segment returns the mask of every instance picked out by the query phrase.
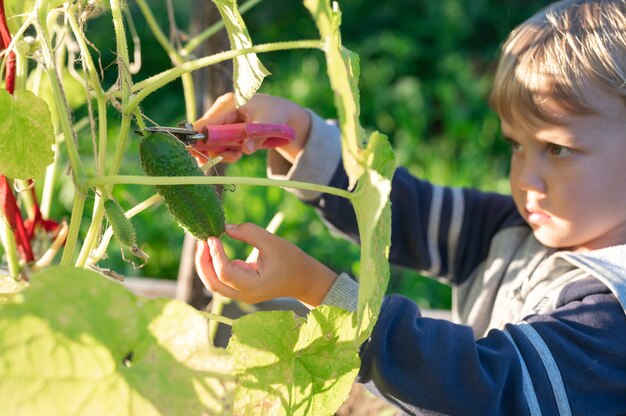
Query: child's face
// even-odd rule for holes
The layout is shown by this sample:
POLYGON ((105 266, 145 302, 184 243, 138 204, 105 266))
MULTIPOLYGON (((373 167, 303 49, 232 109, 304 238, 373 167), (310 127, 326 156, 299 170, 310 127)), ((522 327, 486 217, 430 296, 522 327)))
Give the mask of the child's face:
POLYGON ((502 121, 503 134, 512 142, 512 157, 510 179, 512 194, 518 209, 533 230, 535 237, 546 246, 574 250, 591 250, 626 243, 626 105, 623 100, 597 89, 589 89, 598 114, 584 116, 568 114, 558 108, 547 96, 543 109, 552 113, 562 115, 563 125, 554 125, 542 123, 536 127, 526 126, 512 126, 502 121))

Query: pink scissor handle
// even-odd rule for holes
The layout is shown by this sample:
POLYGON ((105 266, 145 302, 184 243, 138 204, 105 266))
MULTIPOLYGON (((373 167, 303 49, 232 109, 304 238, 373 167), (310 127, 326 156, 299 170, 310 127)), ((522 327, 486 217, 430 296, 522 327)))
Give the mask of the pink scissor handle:
POLYGON ((247 123, 234 123, 236 124, 214 125, 208 125, 204 127, 202 131, 207 137, 204 141, 196 143, 195 148, 201 151, 209 151, 217 153, 228 151, 239 151, 245 139, 255 139, 258 148, 267 149, 286 145, 293 140, 295 136, 295 132, 292 128, 285 124, 247 123))

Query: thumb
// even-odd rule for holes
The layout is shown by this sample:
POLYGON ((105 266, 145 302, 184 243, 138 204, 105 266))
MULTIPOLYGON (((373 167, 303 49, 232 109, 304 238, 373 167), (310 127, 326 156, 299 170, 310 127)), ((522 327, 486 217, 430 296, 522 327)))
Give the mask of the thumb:
POLYGON ((271 241, 277 237, 262 227, 259 226, 252 223, 243 223, 238 225, 232 224, 225 224, 225 233, 232 238, 246 243, 262 251, 270 246, 271 241))
POLYGON ((254 153, 257 149, 257 145, 254 139, 245 139, 242 144, 242 152, 248 155, 254 153))

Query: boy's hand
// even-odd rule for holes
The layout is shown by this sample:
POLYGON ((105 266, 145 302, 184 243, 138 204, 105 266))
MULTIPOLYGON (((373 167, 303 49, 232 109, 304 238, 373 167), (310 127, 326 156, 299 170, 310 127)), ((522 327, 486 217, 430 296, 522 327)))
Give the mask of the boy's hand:
POLYGON ((322 302, 338 275, 305 253, 296 246, 256 225, 249 223, 238 225, 228 225, 225 232, 232 238, 246 242, 259 250, 256 260, 247 263, 241 260, 229 260, 219 239, 212 237, 205 241, 198 241, 195 262, 197 271, 206 288, 225 296, 252 304, 284 296, 293 297, 314 308, 322 302))
MULTIPOLYGON (((263 94, 257 94, 242 107, 236 109, 234 93, 228 93, 219 97, 207 112, 193 124, 193 129, 200 132, 205 125, 228 124, 243 122, 250 122, 280 124, 286 124, 295 130, 296 135, 293 141, 287 145, 276 149, 280 154, 292 163, 300 151, 304 148, 309 133, 311 122, 309 113, 302 107, 288 100, 263 94)), ((242 150, 225 152, 221 154, 209 154, 209 157, 222 156, 226 162, 235 162, 244 154, 250 154, 257 150, 259 145, 253 138, 243 142, 242 150)))

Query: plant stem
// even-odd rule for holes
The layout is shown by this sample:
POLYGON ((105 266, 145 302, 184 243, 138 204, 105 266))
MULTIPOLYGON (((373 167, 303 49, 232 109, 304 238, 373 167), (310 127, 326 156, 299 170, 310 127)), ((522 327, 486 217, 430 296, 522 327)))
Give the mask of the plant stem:
MULTIPOLYGON (((96 195, 91 224, 88 231, 76 265, 78 267, 84 267, 88 260, 92 249, 96 247, 100 234, 101 227, 105 212, 104 207, 104 199, 96 195)), ((110 175, 115 175, 119 170, 123 160, 124 152, 130 129, 131 121, 131 115, 123 113, 116 147, 112 165, 109 171, 110 175)), ((111 183, 101 185, 108 185, 102 189, 102 196, 108 195, 111 191, 113 184, 111 183)), ((101 176, 101 178, 105 178, 109 176, 101 176)))
MULTIPOLYGON (((65 96, 64 92, 52 53, 50 45, 40 20, 39 18, 32 20, 40 40, 41 49, 54 100, 58 111, 60 124, 64 135, 70 161, 76 184, 82 190, 82 178, 84 174, 77 146, 72 128, 71 117, 71 112, 65 96)), ((39 15, 42 0, 37 0, 35 8, 35 13, 39 15)))
POLYGON ((18 193, 25 208, 29 219, 34 220, 36 214, 35 205, 35 201, 31 192, 30 187, 35 186, 33 181, 27 180, 15 180, 15 186, 14 188, 17 194, 18 193))
POLYGON ((7 46, 6 51, 7 53, 15 49, 15 43, 23 38, 23 35, 32 24, 35 17, 33 14, 28 14, 23 24, 12 36, 11 42, 7 46))
POLYGON ((77 189, 75 189, 74 201, 71 216, 70 224, 68 234, 60 264, 63 265, 68 265, 72 262, 74 255, 74 251, 76 246, 86 199, 86 195, 81 192, 77 189))
POLYGON ((183 63, 179 66, 163 72, 133 85, 132 92, 137 94, 130 101, 127 111, 132 112, 139 104, 146 97, 168 83, 180 77, 184 74, 239 56, 251 53, 261 53, 292 49, 317 49, 322 48, 323 44, 321 40, 303 40, 301 41, 291 41, 257 45, 247 48, 227 51, 183 63))
POLYGON ((75 16, 76 10, 76 6, 71 6, 67 14, 67 18, 75 38, 79 46, 83 64, 83 69, 86 71, 89 82, 87 86, 87 96, 89 97, 88 87, 93 88, 97 104, 98 112, 98 149, 96 157, 96 172, 100 175, 104 175, 106 168, 107 140, 107 120, 106 99, 105 94, 99 79, 97 70, 92 58, 81 27, 78 22, 75 16))
POLYGON ((344 190, 328 186, 302 182, 249 177, 229 177, 207 176, 176 176, 168 177, 162 176, 158 177, 150 176, 120 175, 116 176, 95 177, 87 180, 86 184, 90 186, 96 186, 120 184, 153 185, 174 185, 197 184, 227 184, 242 185, 265 186, 274 186, 314 191, 331 194, 350 199, 353 197, 351 192, 344 190))
MULTIPOLYGON (((230 303, 230 299, 223 296, 216 292, 212 292, 212 298, 210 304, 210 311, 205 311, 213 316, 222 316, 224 306, 230 303)), ((211 344, 214 345, 215 336, 216 336, 219 325, 221 322, 217 320, 213 320, 209 319, 208 324, 208 339, 211 344)))
POLYGON ((128 51, 121 10, 120 0, 111 0, 110 2, 117 44, 118 64, 122 95, 122 119, 114 156, 113 161, 113 165, 109 171, 109 175, 116 175, 119 171, 122 162, 131 123, 131 118, 135 108, 129 104, 132 88, 132 79, 129 70, 129 62, 128 51))
POLYGON ((104 96, 97 96, 98 118, 98 155, 96 167, 96 171, 99 175, 103 175, 106 171, 107 152, 108 144, 107 108, 107 104, 104 96))
POLYGON ((13 231, 4 217, 5 216, 0 216, 0 235, 2 244, 4 248, 10 275, 13 279, 17 280, 21 269, 15 236, 14 237, 13 231))
POLYGON ((50 218, 50 215, 56 177, 56 170, 59 162, 60 154, 59 148, 61 144, 57 142, 54 147, 54 161, 46 169, 42 194, 40 210, 42 214, 43 218, 50 218))
POLYGON ((198 311, 202 314, 208 319, 220 323, 227 325, 232 327, 234 320, 223 316, 206 311, 198 311))
POLYGON ((193 78, 191 73, 184 73, 181 77, 183 87, 183 91, 185 102, 186 120, 190 120, 192 121, 198 118, 196 102, 196 96, 194 86, 193 78))
MULTIPOLYGON (((130 98, 132 81, 129 70, 128 52, 123 25, 123 21, 119 1, 115 0, 111 0, 111 6, 117 42, 118 54, 118 64, 122 93, 122 118, 114 155, 111 168, 109 170, 109 175, 116 175, 121 167, 132 120, 132 116, 127 104, 130 98)), ((77 267, 84 267, 92 250, 96 245, 99 238, 103 219, 104 219, 104 203, 103 199, 97 196, 94 205, 94 209, 90 226, 76 264, 77 267)), ((112 184, 104 188, 104 197, 111 191, 112 184)))
POLYGON ((52 262, 56 255, 58 251, 64 244, 67 236, 68 228, 67 222, 62 224, 57 234, 52 243, 43 255, 41 255, 34 265, 31 266, 31 270, 34 271, 41 269, 47 266, 52 262))
POLYGON ((110 0, 110 4, 113 21, 116 40, 116 50, 118 58, 118 62, 119 76, 121 85, 122 97, 122 108, 125 108, 125 105, 129 100, 131 92, 132 79, 129 70, 129 61, 128 48, 126 38, 120 0, 110 0))
MULTIPOLYGON (((65 137, 57 131, 55 131, 55 141, 54 152, 55 154, 53 163, 47 167, 44 182, 41 200, 40 208, 43 218, 50 218, 53 196, 54 198, 54 188, 57 177, 61 151, 60 149, 65 137)), ((88 123, 88 118, 83 118, 74 124, 74 127, 77 132, 82 130, 88 123)))
POLYGON ((145 0, 136 0, 136 3, 139 7, 150 29, 158 42, 168 55, 175 66, 183 62, 182 61, 181 57, 170 43, 167 37, 161 29, 156 20, 150 8, 147 4, 145 0))
POLYGON ((97 244, 98 239, 105 212, 104 207, 104 199, 96 194, 95 198, 93 215, 92 216, 92 220, 75 265, 76 267, 83 268, 86 264, 92 250, 97 244))
POLYGON ((26 82, 28 74, 28 64, 26 55, 19 48, 15 48, 16 66, 15 91, 22 90, 26 89, 26 82))
MULTIPOLYGON (((142 12, 147 23, 153 34, 172 62, 176 67, 186 61, 170 42, 159 26, 151 10, 148 6, 145 0, 136 0, 137 4, 142 12)), ((184 95, 185 99, 186 115, 187 120, 196 120, 197 114, 193 81, 191 74, 187 73, 182 75, 182 82, 184 95)))
MULTIPOLYGON (((127 140, 129 135, 132 118, 129 114, 124 113, 122 116, 118 138, 114 155, 111 168, 109 170, 109 175, 117 175, 122 164, 127 140)), ((110 187, 106 190, 110 192, 110 187)))

